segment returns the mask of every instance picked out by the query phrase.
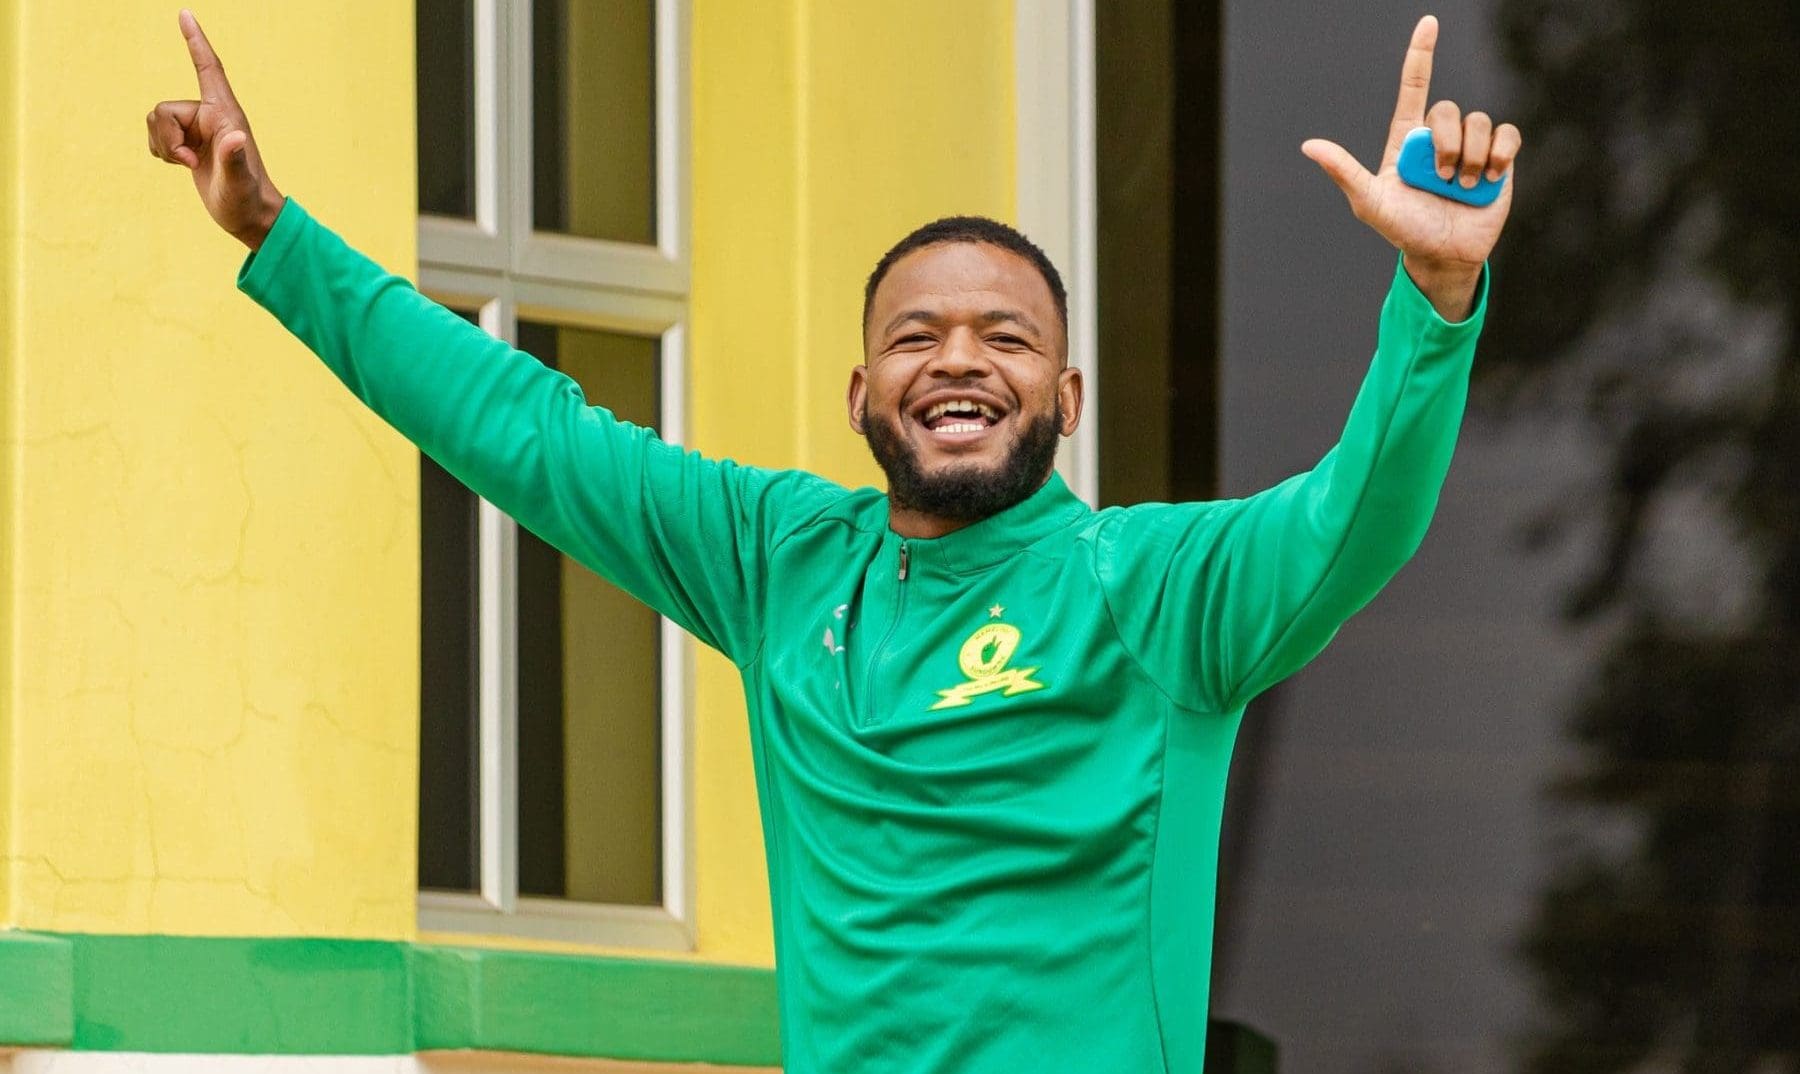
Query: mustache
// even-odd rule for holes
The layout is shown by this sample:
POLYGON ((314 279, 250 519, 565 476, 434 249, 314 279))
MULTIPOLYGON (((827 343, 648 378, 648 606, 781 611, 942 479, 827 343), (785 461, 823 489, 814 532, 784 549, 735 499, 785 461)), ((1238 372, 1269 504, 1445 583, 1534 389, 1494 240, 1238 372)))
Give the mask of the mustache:
MULTIPOLYGON (((1007 397, 993 389, 991 382, 978 378, 958 378, 960 379, 935 382, 911 399, 903 400, 898 409, 902 415, 916 405, 916 397, 943 391, 965 391, 1001 399, 1010 410, 1018 410, 1017 401, 1007 397)), ((1059 398, 1058 403, 1059 412, 1061 406, 1059 398)))

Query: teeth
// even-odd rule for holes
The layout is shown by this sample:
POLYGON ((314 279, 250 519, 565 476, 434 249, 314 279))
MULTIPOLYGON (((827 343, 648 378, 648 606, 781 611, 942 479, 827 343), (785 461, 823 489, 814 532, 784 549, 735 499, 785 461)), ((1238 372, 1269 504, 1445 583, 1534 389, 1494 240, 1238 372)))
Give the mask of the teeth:
POLYGON ((937 427, 931 431, 938 433, 958 433, 982 431, 987 427, 976 423, 959 422, 937 427))
POLYGON ((971 400, 959 399, 941 402, 930 407, 923 418, 928 422, 951 410, 975 412, 992 421, 998 420, 998 413, 994 408, 971 400))

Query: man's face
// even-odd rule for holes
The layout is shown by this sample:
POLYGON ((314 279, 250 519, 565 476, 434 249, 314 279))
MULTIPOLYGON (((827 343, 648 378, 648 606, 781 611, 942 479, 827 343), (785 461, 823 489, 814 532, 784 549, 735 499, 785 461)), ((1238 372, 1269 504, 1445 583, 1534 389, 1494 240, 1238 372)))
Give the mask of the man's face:
POLYGON ((1057 437, 1071 435, 1079 419, 1082 399, 1080 372, 1066 367, 1067 340, 1048 285, 1028 259, 985 243, 946 242, 917 249, 894 264, 875 292, 865 330, 865 364, 853 370, 848 400, 851 425, 864 436, 888 477, 890 497, 901 506, 957 521, 974 521, 1017 503, 1037 489, 1050 474, 1057 437))

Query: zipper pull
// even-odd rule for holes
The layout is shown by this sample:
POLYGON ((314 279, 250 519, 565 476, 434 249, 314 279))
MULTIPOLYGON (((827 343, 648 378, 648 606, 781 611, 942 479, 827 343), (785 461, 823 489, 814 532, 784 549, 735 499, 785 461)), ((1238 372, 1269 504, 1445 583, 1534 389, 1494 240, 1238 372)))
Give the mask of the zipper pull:
POLYGON ((909 548, 907 542, 903 539, 900 544, 899 551, 899 558, 898 581, 905 581, 908 575, 909 555, 909 548))

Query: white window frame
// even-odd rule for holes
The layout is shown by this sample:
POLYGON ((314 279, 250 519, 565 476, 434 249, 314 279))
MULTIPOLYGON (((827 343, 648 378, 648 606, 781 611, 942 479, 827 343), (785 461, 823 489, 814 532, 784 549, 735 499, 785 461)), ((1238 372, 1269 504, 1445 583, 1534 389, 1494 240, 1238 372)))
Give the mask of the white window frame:
MULTIPOLYGON (((518 318, 656 337, 661 343, 659 435, 675 444, 685 436, 688 274, 687 0, 655 0, 656 245, 641 245, 542 233, 532 227, 531 5, 528 0, 474 0, 475 220, 421 216, 419 224, 420 289, 450 306, 478 309, 481 327, 515 345, 518 318)), ((419 924, 423 930, 513 936, 611 946, 680 950, 695 949, 692 801, 692 648, 686 635, 665 618, 660 623, 662 905, 653 907, 594 904, 518 894, 517 764, 517 525, 485 499, 479 503, 478 552, 479 893, 420 891, 419 924)))
POLYGON ((1096 253, 1097 203, 1095 109, 1096 94, 1094 0, 1015 0, 1016 200, 1018 225, 1062 271, 1069 302, 1069 361, 1083 372, 1085 396, 1082 418, 1075 435, 1059 445, 1057 465, 1074 492, 1091 505, 1098 506, 1098 439, 1100 378, 1097 363, 1096 253))

